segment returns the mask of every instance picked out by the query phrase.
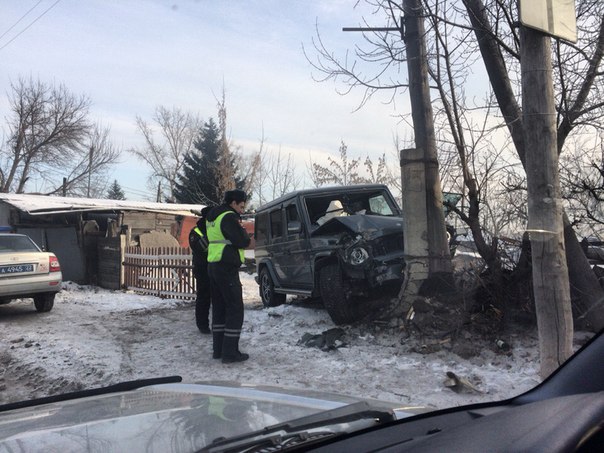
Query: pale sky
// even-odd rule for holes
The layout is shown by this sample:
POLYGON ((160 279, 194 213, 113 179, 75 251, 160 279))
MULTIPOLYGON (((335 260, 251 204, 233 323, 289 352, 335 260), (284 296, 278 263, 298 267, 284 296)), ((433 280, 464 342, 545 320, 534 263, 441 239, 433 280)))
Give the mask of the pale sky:
POLYGON ((329 153, 336 155, 342 139, 347 143, 350 158, 369 156, 375 160, 384 153, 395 164, 393 136, 411 137, 412 133, 396 116, 409 113, 407 94, 399 95, 395 106, 385 104, 386 96, 374 99, 359 111, 355 112, 362 94, 360 89, 346 96, 336 94, 334 82, 317 83, 312 79, 313 70, 303 54, 302 47, 313 53, 311 41, 317 24, 325 45, 341 56, 361 39, 360 34, 341 32, 343 26, 360 26, 363 17, 378 22, 362 9, 354 9, 354 0, 263 0, 247 1, 189 0, 0 0, 0 118, 4 127, 10 83, 21 76, 37 78, 46 83, 63 83, 72 93, 90 96, 92 118, 111 128, 112 142, 123 149, 122 163, 116 167, 110 179, 117 179, 130 200, 153 198, 146 188, 148 169, 124 150, 144 144, 135 124, 137 114, 150 122, 156 106, 175 107, 197 114, 204 120, 217 116, 216 100, 225 86, 230 138, 245 152, 256 150, 264 129, 265 147, 271 152, 294 153, 300 172, 306 172, 305 164, 310 153, 318 162, 329 153))

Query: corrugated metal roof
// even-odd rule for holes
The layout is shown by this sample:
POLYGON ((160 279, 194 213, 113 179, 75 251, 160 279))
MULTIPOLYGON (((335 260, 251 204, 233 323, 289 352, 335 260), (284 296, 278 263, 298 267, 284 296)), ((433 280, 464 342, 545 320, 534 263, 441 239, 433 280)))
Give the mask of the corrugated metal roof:
POLYGON ((77 198, 39 195, 0 193, 0 200, 14 207, 31 215, 56 214, 70 212, 99 211, 132 211, 161 213, 175 215, 198 215, 204 205, 163 203, 140 201, 77 198))

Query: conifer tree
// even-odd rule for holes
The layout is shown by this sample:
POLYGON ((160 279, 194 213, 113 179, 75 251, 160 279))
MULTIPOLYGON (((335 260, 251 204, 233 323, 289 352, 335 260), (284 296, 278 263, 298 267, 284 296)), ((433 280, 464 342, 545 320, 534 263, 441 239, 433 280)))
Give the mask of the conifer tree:
POLYGON ((176 182, 174 194, 177 201, 181 203, 212 205, 220 204, 222 195, 220 191, 218 165, 220 158, 219 152, 220 140, 220 131, 214 120, 210 119, 203 127, 197 140, 194 145, 195 149, 185 156, 184 164, 176 182))
POLYGON ((124 193, 122 189, 117 180, 114 180, 107 193, 106 199, 118 200, 125 200, 126 198, 124 193))

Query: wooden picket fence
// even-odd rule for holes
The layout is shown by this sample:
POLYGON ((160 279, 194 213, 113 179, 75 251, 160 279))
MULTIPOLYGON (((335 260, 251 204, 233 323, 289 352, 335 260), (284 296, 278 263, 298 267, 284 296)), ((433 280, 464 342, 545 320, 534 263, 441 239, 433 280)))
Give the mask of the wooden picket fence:
POLYGON ((128 289, 141 294, 152 295, 163 298, 180 299, 196 299, 196 283, 193 276, 192 255, 190 248, 176 247, 165 247, 143 248, 130 246, 125 248, 123 265, 124 271, 124 286, 128 289))

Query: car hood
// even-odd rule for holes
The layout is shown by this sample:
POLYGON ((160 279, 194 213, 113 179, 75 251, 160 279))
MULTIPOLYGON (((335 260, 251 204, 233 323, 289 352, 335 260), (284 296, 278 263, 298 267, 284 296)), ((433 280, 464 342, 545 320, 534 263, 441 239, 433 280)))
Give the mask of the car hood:
POLYGON ((390 217, 371 215, 350 215, 348 216, 334 217, 311 233, 311 236, 316 236, 337 234, 346 231, 353 233, 362 233, 366 239, 371 239, 377 237, 398 233, 402 234, 403 230, 403 219, 400 217, 390 217))
POLYGON ((0 412, 0 451, 44 451, 50 449, 54 451, 138 451, 144 446, 145 451, 169 452, 196 451, 208 445, 217 438, 228 438, 260 430, 265 427, 339 408, 361 401, 367 401, 372 408, 391 411, 398 419, 413 415, 418 409, 397 407, 397 404, 349 397, 341 395, 270 387, 246 386, 238 384, 219 382, 206 382, 195 384, 169 383, 148 386, 131 390, 55 402, 0 412))

